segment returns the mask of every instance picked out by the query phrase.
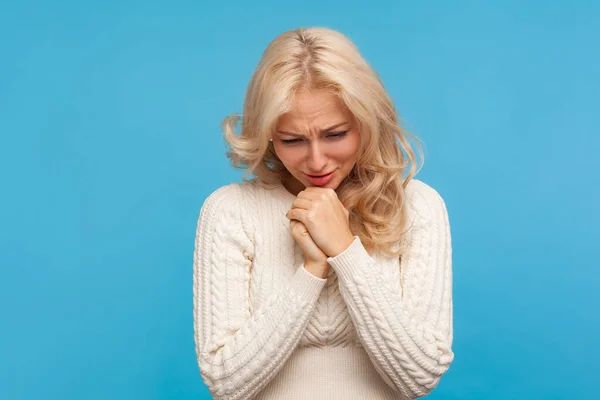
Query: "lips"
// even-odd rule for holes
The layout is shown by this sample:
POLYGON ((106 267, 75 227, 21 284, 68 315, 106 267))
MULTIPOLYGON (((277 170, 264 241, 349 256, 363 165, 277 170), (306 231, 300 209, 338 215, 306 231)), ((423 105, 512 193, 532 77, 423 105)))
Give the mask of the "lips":
POLYGON ((333 171, 330 172, 325 174, 317 175, 307 174, 308 176, 316 178, 323 177, 331 174, 333 171))
POLYGON ((306 175, 308 180, 314 185, 317 186, 322 186, 326 185, 330 182, 333 177, 335 170, 325 175, 321 175, 317 176, 313 175, 306 175))

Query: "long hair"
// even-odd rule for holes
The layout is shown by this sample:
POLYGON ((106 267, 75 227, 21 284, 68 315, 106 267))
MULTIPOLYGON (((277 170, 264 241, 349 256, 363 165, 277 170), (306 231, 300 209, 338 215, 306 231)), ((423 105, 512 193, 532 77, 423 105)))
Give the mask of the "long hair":
MULTIPOLYGON (((390 256, 398 256, 402 253, 400 244, 408 228, 405 188, 418 171, 417 160, 408 140, 409 136, 419 139, 400 126, 396 109, 379 76, 363 58, 354 44, 342 33, 328 28, 312 27, 287 31, 278 36, 267 46, 247 88, 242 115, 232 114, 222 121, 224 139, 230 149, 226 153, 233 168, 248 169, 242 179, 253 173, 251 180, 268 189, 280 184, 287 171, 277 156, 269 139, 276 128, 279 117, 292 109, 294 96, 301 89, 327 89, 337 96, 353 116, 359 127, 360 141, 357 162, 336 192, 343 205, 349 210, 350 230, 360 238, 368 253, 378 250, 390 256), (241 135, 235 135, 235 128, 241 120, 241 135)), ((423 153, 417 140, 419 154, 423 153)))

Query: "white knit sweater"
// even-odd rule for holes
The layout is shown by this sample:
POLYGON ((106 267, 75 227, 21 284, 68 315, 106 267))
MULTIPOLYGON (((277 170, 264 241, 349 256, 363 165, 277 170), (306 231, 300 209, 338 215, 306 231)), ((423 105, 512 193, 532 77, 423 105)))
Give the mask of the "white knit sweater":
POLYGON ((317 277, 304 269, 302 252, 289 231, 289 219, 285 216, 295 197, 282 186, 272 190, 263 189, 252 181, 223 185, 207 197, 199 213, 195 243, 193 280, 195 345, 201 376, 215 399, 345 399, 405 399, 425 396, 435 387, 453 360, 451 238, 446 206, 439 193, 423 182, 413 178, 406 189, 412 225, 406 239, 398 244, 405 250, 402 257, 391 258, 379 252, 371 256, 364 248, 358 236, 344 252, 327 260, 331 266, 326 280, 317 277))

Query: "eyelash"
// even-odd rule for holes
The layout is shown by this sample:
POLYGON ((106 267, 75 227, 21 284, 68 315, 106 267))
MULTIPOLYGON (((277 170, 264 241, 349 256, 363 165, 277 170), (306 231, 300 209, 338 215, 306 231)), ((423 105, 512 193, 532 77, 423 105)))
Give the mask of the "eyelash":
MULTIPOLYGON (((342 131, 344 132, 340 132, 329 135, 328 137, 339 138, 341 138, 345 136, 348 132, 349 131, 342 131)), ((282 143, 287 144, 292 144, 297 142, 302 139, 295 139, 285 140, 281 139, 282 143)))

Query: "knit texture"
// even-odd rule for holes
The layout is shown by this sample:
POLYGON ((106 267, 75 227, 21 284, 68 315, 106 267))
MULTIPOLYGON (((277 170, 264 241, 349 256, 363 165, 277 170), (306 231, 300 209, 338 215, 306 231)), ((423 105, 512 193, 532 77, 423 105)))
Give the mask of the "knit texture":
POLYGON ((193 278, 195 346, 201 376, 215 399, 411 399, 425 396, 436 386, 453 361, 452 258, 450 228, 446 206, 438 192, 420 180, 412 179, 406 189, 411 228, 405 238, 398 244, 403 252, 401 257, 390 257, 379 252, 368 253, 357 235, 345 251, 327 260, 331 267, 325 280, 315 276, 304 268, 302 251, 291 235, 287 213, 295 197, 282 186, 272 190, 262 188, 253 182, 232 183, 217 189, 206 198, 200 210, 195 237, 193 278))

